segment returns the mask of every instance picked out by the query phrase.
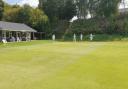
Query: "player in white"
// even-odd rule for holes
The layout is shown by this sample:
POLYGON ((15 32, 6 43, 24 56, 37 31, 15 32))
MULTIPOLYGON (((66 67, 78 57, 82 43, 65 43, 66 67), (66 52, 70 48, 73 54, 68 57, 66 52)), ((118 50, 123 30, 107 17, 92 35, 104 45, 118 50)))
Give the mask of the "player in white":
POLYGON ((73 37, 73 41, 76 42, 76 34, 74 34, 73 37))
POLYGON ((4 38, 3 37, 2 41, 5 45, 7 42, 8 41, 4 38))
POLYGON ((94 36, 91 32, 90 37, 90 41, 92 41, 94 37, 94 36))
POLYGON ((52 35, 52 40, 55 41, 56 39, 55 34, 52 35))
POLYGON ((81 42, 83 39, 83 34, 81 33, 80 38, 81 42))

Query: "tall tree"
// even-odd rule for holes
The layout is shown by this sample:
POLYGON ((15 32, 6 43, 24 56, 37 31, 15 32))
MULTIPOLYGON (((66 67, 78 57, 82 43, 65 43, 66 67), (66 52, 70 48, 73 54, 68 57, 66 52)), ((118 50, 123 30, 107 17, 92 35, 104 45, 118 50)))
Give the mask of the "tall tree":
POLYGON ((82 17, 83 19, 87 19, 85 18, 89 12, 92 18, 95 17, 110 17, 111 15, 115 15, 118 11, 118 5, 120 2, 120 0, 77 0, 78 13, 78 17, 82 17))
POLYGON ((39 8, 44 10, 44 11, 48 16, 51 22, 55 22, 53 21, 55 20, 59 19, 57 20, 66 19, 66 21, 68 17, 68 21, 70 19, 75 15, 76 15, 76 7, 74 3, 74 0, 39 0, 39 8))
POLYGON ((54 29, 56 28, 59 22, 59 21, 64 20, 68 20, 68 22, 70 18, 71 19, 75 14, 76 16, 76 7, 73 1, 74 0, 39 0, 39 4, 40 2, 39 7, 40 9, 44 10, 44 11, 48 17, 51 25, 51 28, 54 29))
POLYGON ((32 10, 29 21, 31 26, 36 29, 40 32, 47 32, 46 28, 48 27, 46 26, 48 22, 48 18, 44 13, 44 12, 39 9, 35 8, 37 9, 32 9, 32 10))
POLYGON ((86 18, 88 14, 88 0, 77 0, 75 1, 77 6, 77 10, 78 18, 82 19, 80 18, 85 19, 86 19, 86 18))
POLYGON ((97 15, 98 15, 102 17, 110 17, 112 15, 116 15, 118 11, 118 5, 120 2, 120 0, 100 0, 99 5, 99 7, 97 11, 97 15))
POLYGON ((1 0, 0 1, 0 20, 2 20, 4 9, 4 2, 1 0))
POLYGON ((27 5, 25 5, 19 9, 18 14, 18 19, 17 17, 18 21, 16 22, 22 23, 29 24, 29 18, 31 17, 31 13, 32 7, 30 7, 30 6, 26 4, 27 5))
POLYGON ((4 21, 15 22, 19 22, 18 17, 19 10, 22 8, 18 6, 12 6, 8 4, 5 4, 5 7, 3 19, 4 21))
POLYGON ((126 7, 125 2, 126 4, 125 0, 122 0, 124 10, 126 7))
POLYGON ((47 0, 45 3, 44 0, 39 0, 40 4, 39 3, 39 7, 42 11, 43 9, 46 14, 47 16, 48 14, 48 16, 50 20, 50 21, 54 21, 56 19, 57 13, 57 5, 56 0, 47 0))
POLYGON ((64 2, 63 2, 59 8, 58 12, 59 16, 60 21, 61 20, 65 20, 70 21, 68 20, 72 19, 72 17, 74 17, 76 15, 77 11, 76 10, 76 6, 72 0, 68 0, 64 2))
POLYGON ((6 4, 5 5, 4 17, 3 20, 6 21, 7 21, 19 23, 24 23, 34 28, 38 31, 42 32, 43 31, 47 31, 46 28, 48 25, 47 26, 48 20, 48 18, 42 10, 35 8, 30 7, 29 5, 25 5, 21 7, 22 6, 12 5, 14 6, 6 4))

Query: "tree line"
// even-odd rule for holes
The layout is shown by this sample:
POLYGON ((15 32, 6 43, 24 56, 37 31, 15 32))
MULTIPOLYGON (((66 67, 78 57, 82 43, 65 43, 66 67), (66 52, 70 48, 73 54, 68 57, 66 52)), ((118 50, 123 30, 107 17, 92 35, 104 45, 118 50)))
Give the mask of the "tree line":
MULTIPOLYGON (((74 2, 73 4, 73 0, 48 0, 47 2, 43 2, 43 4, 41 4, 43 0, 39 2, 39 7, 35 8, 32 7, 28 5, 21 6, 17 5, 10 5, 4 2, 2 1, 4 0, 0 0, 0 20, 19 23, 24 23, 30 26, 35 29, 39 32, 44 32, 47 34, 45 35, 49 37, 53 34, 51 33, 54 33, 58 31, 55 29, 60 28, 58 25, 59 23, 66 24, 66 29, 68 26, 68 24, 67 24, 69 20, 76 14, 76 7, 74 2)), ((61 27, 62 29, 64 28, 62 27, 61 27)), ((60 31, 61 33, 61 30, 60 31)))
POLYGON ((26 24, 35 29, 39 32, 43 32, 48 30, 45 30, 49 28, 48 25, 49 27, 48 23, 49 25, 49 20, 48 16, 43 12, 45 11, 38 9, 40 8, 34 8, 26 4, 22 6, 16 5, 18 4, 14 5, 11 5, 6 3, 1 0, 0 1, 0 20, 5 21, 11 22, 22 23, 26 24))
POLYGON ((89 33, 98 34, 106 34, 111 35, 115 34, 120 35, 127 35, 128 33, 128 14, 127 9, 125 4, 125 0, 75 0, 76 5, 77 9, 77 12, 78 20, 74 21, 68 30, 68 35, 73 35, 71 34, 76 33, 91 34, 89 33), (119 6, 122 2, 122 9, 119 9, 119 6), (88 16, 88 15, 90 15, 89 19, 88 16))
POLYGON ((121 1, 122 0, 76 0, 76 2, 78 10, 78 17, 81 18, 81 17, 85 19, 88 14, 90 14, 91 18, 98 17, 103 18, 104 17, 105 18, 113 16, 111 15, 116 15, 118 12, 118 7, 121 1))
POLYGON ((0 0, 0 20, 9 21, 11 22, 24 23, 36 29, 37 31, 46 33, 47 37, 51 36, 53 33, 60 34, 61 32, 61 36, 65 34, 65 32, 68 33, 75 33, 73 32, 84 33, 94 32, 103 33, 113 33, 117 31, 120 33, 123 29, 127 30, 127 14, 120 15, 118 8, 120 3, 123 2, 125 8, 125 5, 124 0, 39 0, 39 6, 36 8, 32 8, 31 6, 27 5, 22 6, 16 5, 10 5, 0 0), (78 20, 74 21, 71 26, 69 21, 75 16, 79 17, 78 18, 78 20), (90 18, 88 18, 88 15, 90 15, 90 18))
POLYGON ((70 22, 69 24, 70 19, 71 19, 77 14, 76 3, 75 5, 74 0, 39 0, 39 9, 43 10, 45 13, 49 18, 49 26, 51 30, 50 29, 51 34, 58 34, 57 36, 59 36, 58 39, 59 38, 61 37, 58 35, 61 35, 62 38, 62 36, 65 32, 65 31, 69 26, 70 22))

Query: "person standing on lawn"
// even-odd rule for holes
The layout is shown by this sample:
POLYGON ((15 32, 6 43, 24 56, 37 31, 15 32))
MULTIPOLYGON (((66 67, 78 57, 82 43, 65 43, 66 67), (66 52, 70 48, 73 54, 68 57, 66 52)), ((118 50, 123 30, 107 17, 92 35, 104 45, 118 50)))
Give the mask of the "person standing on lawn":
POLYGON ((73 37, 73 41, 76 42, 76 34, 74 34, 73 37))
POLYGON ((52 35, 52 40, 55 41, 56 37, 55 38, 55 34, 52 35))

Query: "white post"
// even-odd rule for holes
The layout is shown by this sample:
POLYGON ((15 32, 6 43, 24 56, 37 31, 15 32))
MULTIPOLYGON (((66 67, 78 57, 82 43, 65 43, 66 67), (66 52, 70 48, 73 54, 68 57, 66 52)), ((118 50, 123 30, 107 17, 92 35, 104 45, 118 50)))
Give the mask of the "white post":
POLYGON ((18 32, 16 32, 16 37, 18 37, 18 32))
POLYGON ((26 41, 28 41, 27 36, 27 32, 25 32, 25 37, 26 41))
POLYGON ((29 39, 31 42, 31 32, 29 32, 29 39))
POLYGON ((33 40, 35 40, 35 35, 33 31, 33 40))
POLYGON ((6 31, 2 31, 2 36, 5 40, 6 38, 6 31))

